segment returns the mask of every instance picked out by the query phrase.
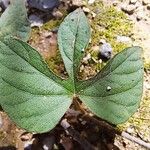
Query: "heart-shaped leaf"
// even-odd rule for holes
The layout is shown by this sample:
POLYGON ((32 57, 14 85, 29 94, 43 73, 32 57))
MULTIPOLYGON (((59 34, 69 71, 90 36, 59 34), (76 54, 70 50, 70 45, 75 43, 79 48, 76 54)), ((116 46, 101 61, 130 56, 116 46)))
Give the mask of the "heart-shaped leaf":
POLYGON ((2 15, 0 19, 0 39, 1 39, 8 35, 15 36, 20 38, 25 41, 27 41, 29 37, 30 31, 30 27, 29 23, 27 19, 27 13, 25 5, 25 0, 11 0, 11 3, 2 15))
POLYGON ((79 87, 77 88, 82 90, 79 94, 81 99, 89 108, 93 112, 100 117, 114 124, 118 124, 126 121, 137 109, 139 105, 141 98, 142 94, 143 82, 143 63, 141 58, 141 54, 142 50, 140 47, 132 47, 126 49, 114 57, 102 70, 97 76, 89 80, 81 82, 79 87))

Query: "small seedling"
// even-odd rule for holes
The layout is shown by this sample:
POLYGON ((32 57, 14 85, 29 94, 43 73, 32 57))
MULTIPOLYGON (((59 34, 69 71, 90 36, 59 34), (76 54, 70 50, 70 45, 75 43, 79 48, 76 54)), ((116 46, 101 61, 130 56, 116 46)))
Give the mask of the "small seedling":
POLYGON ((77 78, 77 74, 79 70, 80 63, 82 59, 90 38, 90 27, 87 18, 81 9, 78 9, 68 15, 59 27, 58 36, 58 45, 69 77, 67 79, 63 79, 52 72, 47 65, 39 53, 33 48, 25 42, 28 38, 29 28, 26 18, 26 13, 23 1, 19 0, 14 0, 12 6, 11 4, 2 16, 0 22, 0 92, 0 103, 3 109, 16 124, 30 132, 35 132, 39 133, 46 132, 52 129, 56 126, 72 103, 75 98, 79 99, 97 116, 104 119, 113 124, 119 124, 126 121, 138 108, 142 94, 143 74, 143 63, 141 57, 141 53, 142 51, 140 47, 131 47, 124 50, 109 61, 105 67, 94 77, 90 79, 82 81, 77 78))

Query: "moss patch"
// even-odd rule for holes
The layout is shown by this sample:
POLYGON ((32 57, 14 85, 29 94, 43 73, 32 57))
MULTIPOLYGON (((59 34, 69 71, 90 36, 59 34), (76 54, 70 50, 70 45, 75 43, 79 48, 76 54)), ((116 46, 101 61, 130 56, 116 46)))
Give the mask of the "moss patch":
MULTIPOLYGON (((95 53, 92 49, 95 45, 99 46, 99 40, 104 39, 112 45, 115 54, 122 50, 128 46, 130 46, 129 44, 119 43, 116 39, 117 35, 119 35, 130 36, 131 34, 132 29, 132 25, 123 12, 118 11, 112 6, 106 6, 101 2, 98 0, 92 5, 87 5, 86 7, 90 9, 90 13, 86 16, 90 19, 89 20, 92 30, 92 34, 91 41, 87 50, 87 53, 91 53, 91 54, 95 61, 91 61, 92 64, 90 65, 93 69, 94 70, 99 71, 105 64, 96 62, 98 61, 97 53, 95 53), (96 15, 97 13, 96 17, 92 18, 92 13, 93 11, 96 15)), ((32 42, 34 42, 38 41, 39 36, 40 32, 42 32, 46 30, 50 30, 55 28, 59 26, 63 19, 59 20, 60 19, 55 19, 57 20, 51 20, 43 25, 41 28, 34 28, 32 31, 32 37, 31 35, 32 42)), ((53 59, 46 60, 50 67, 54 70, 57 70, 54 68, 58 68, 56 66, 62 62, 62 58, 61 60, 60 55, 58 52, 57 58, 53 59)), ((67 14, 68 13, 64 10, 63 15, 64 13, 64 18, 67 14)))
POLYGON ((88 7, 92 10, 95 14, 97 14, 95 18, 91 20, 91 22, 90 23, 93 31, 92 32, 92 41, 90 45, 90 47, 94 46, 95 45, 99 45, 99 41, 102 39, 104 39, 111 44, 114 50, 114 52, 119 52, 128 46, 129 46, 128 44, 120 43, 116 40, 117 35, 127 36, 131 36, 132 26, 131 22, 127 19, 127 17, 123 12, 119 11, 118 11, 112 6, 103 6, 105 5, 101 2, 98 1, 88 7))

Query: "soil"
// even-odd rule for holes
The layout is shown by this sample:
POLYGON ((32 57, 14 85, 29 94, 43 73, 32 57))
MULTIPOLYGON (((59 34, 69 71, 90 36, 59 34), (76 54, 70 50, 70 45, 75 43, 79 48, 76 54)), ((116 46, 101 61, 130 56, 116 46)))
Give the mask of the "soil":
MULTIPOLYGON (((80 104, 80 110, 78 105, 72 105, 65 115, 62 119, 66 125, 68 122, 70 126, 66 131, 61 125, 62 121, 51 131, 47 133, 43 134, 32 134, 25 131, 17 127, 9 118, 5 113, 1 111, 0 114, 2 117, 3 124, 0 130, 0 150, 11 150, 16 149, 21 150, 25 149, 42 150, 50 149, 75 150, 85 149, 88 150, 94 149, 97 150, 135 150, 147 150, 138 144, 136 144, 132 141, 130 141, 117 134, 115 129, 119 129, 126 132, 135 137, 137 137, 147 143, 150 143, 150 82, 150 43, 150 19, 146 19, 136 20, 136 11, 132 14, 125 13, 133 24, 133 33, 132 37, 133 41, 133 45, 139 45, 143 47, 144 52, 143 56, 145 64, 144 89, 143 96, 140 107, 136 113, 126 123, 116 127, 108 124, 99 118, 95 116, 82 104, 80 104), (85 110, 88 114, 88 116, 83 115, 85 110)), ((54 31, 45 30, 41 32, 40 30, 34 32, 35 27, 32 33, 34 33, 34 38, 33 35, 29 42, 32 46, 38 49, 38 50, 55 72, 63 76, 67 76, 62 61, 59 57, 60 55, 58 51, 57 42, 57 29, 54 31), (52 63, 51 59, 57 59, 56 63, 52 63)), ((84 74, 82 74, 82 78, 87 78, 92 76, 96 74, 97 70, 90 65, 84 64, 82 69, 84 70, 84 74)), ((114 8, 120 11, 123 4, 126 3, 130 5, 128 0, 118 1, 104 0, 105 5, 114 5, 115 2, 116 3, 114 8)), ((70 11, 78 6, 71 6, 68 2, 64 9, 70 11)), ((139 7, 143 6, 142 2, 143 1, 139 0, 140 4, 139 7)), ((146 17, 150 17, 147 15, 148 9, 145 10, 146 17)))

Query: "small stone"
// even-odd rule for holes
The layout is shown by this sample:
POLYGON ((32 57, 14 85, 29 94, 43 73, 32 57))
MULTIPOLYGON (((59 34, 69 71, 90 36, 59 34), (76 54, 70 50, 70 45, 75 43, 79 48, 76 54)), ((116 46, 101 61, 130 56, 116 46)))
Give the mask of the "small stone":
POLYGON ((61 125, 65 130, 69 128, 70 126, 70 125, 67 121, 67 119, 63 119, 60 124, 61 124, 61 125))
POLYGON ((9 6, 10 2, 10 0, 0 0, 0 5, 1 9, 5 9, 9 6))
POLYGON ((91 58, 91 54, 89 54, 91 53, 87 54, 87 56, 83 58, 83 63, 88 64, 88 60, 92 59, 91 58))
POLYGON ((100 47, 100 53, 99 58, 105 61, 109 60, 110 59, 112 55, 112 51, 113 51, 111 46, 110 43, 105 43, 101 46, 100 47))
POLYGON ((148 4, 147 7, 148 10, 150 10, 150 4, 148 4))
POLYGON ((113 2, 113 6, 117 6, 119 3, 119 1, 118 0, 114 0, 113 2))
POLYGON ((86 7, 83 7, 83 11, 86 13, 89 13, 90 11, 90 9, 86 7))
POLYGON ((132 4, 128 5, 122 5, 121 9, 128 14, 131 15, 135 12, 136 6, 132 4))
POLYGON ((72 5, 75 6, 79 7, 83 6, 83 1, 81 0, 72 0, 72 5))
POLYGON ((104 39, 100 39, 99 43, 102 44, 106 43, 106 40, 104 39))
POLYGON ((126 36, 117 36, 117 42, 126 43, 131 43, 132 42, 131 38, 130 38, 126 36))
POLYGON ((144 84, 146 89, 149 90, 150 90, 150 84, 146 82, 145 84, 144 84))
POLYGON ((134 133, 134 128, 132 127, 128 127, 127 130, 127 132, 131 134, 134 133))
POLYGON ((142 4, 145 5, 146 5, 150 4, 150 0, 142 0, 142 4))
POLYGON ((92 14, 92 18, 95 18, 97 14, 93 12, 90 14, 92 14))
POLYGON ((89 0, 88 3, 89 4, 91 5, 92 4, 96 1, 94 0, 89 0))
POLYGON ((27 0, 28 6, 32 8, 36 8, 43 11, 47 11, 52 10, 58 6, 59 6, 59 2, 60 4, 59 0, 27 0))
POLYGON ((39 27, 43 25, 43 20, 38 16, 33 14, 29 16, 29 20, 31 24, 31 27, 36 27, 34 26, 39 27))
POLYGON ((137 0, 130 0, 130 4, 136 4, 137 0))
POLYGON ((52 14, 56 19, 60 19, 64 16, 63 15, 59 10, 54 10, 52 13, 52 14))

